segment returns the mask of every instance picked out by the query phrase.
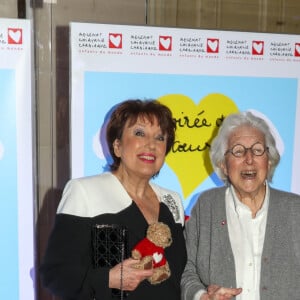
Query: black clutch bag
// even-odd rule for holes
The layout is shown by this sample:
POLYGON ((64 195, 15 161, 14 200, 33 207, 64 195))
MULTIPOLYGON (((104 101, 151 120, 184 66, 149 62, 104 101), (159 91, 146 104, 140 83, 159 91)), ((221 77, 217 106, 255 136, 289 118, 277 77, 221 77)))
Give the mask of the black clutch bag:
POLYGON ((93 260, 94 268, 103 267, 112 267, 119 263, 128 257, 127 235, 127 231, 126 227, 116 224, 97 224, 93 226, 92 233, 93 260))
MULTIPOLYGON (((93 268, 106 267, 112 267, 121 262, 128 257, 128 232, 126 227, 116 224, 95 224, 92 229, 92 239, 93 261, 93 268)), ((116 289, 112 289, 112 296, 122 299, 127 296, 127 292, 123 290, 122 286, 123 280, 123 269, 121 264, 120 286, 120 290, 116 289)))

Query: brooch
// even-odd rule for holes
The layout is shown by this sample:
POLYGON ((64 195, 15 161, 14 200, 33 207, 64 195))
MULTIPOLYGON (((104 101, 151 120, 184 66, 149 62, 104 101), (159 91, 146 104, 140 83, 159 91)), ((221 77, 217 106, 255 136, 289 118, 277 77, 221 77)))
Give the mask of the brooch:
POLYGON ((167 195, 163 195, 162 200, 163 203, 167 205, 173 216, 176 222, 179 222, 180 220, 180 215, 178 206, 175 200, 172 196, 171 194, 165 194, 167 195))

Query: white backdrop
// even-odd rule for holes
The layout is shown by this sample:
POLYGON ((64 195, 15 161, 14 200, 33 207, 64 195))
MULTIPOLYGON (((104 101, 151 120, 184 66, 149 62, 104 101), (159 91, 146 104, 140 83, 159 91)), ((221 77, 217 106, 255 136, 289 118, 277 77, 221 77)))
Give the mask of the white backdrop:
POLYGON ((211 139, 223 118, 231 112, 239 110, 251 110, 265 118, 274 131, 281 155, 281 162, 275 173, 273 185, 278 188, 295 192, 300 194, 300 187, 296 180, 300 178, 300 158, 298 154, 300 149, 300 35, 288 35, 172 28, 78 23, 71 23, 71 80, 72 85, 71 110, 72 123, 71 128, 72 178, 99 173, 106 169, 107 153, 102 131, 108 111, 117 103, 128 98, 156 98, 170 107, 178 124, 176 145, 168 156, 165 164, 156 182, 178 191, 182 196, 184 206, 188 215, 198 195, 206 188, 223 185, 212 170, 208 157, 208 150, 211 139))
POLYGON ((0 102, 0 166, 1 214, 0 223, 0 264, 1 268, 0 283, 0 299, 6 299, 15 300, 19 299, 28 300, 34 299, 34 229, 33 166, 32 135, 32 91, 31 24, 29 20, 7 19, 0 19, 0 91, 1 95, 0 102))

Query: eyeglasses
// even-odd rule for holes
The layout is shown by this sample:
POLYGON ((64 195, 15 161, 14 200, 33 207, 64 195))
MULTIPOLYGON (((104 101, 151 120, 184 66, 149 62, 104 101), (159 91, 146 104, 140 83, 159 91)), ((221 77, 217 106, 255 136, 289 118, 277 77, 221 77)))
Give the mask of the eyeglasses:
POLYGON ((229 153, 230 153, 235 157, 240 158, 245 156, 248 150, 250 150, 253 156, 262 156, 265 152, 269 150, 269 147, 266 147, 260 143, 256 143, 249 147, 248 148, 240 144, 238 144, 227 150, 224 155, 226 155, 229 153))

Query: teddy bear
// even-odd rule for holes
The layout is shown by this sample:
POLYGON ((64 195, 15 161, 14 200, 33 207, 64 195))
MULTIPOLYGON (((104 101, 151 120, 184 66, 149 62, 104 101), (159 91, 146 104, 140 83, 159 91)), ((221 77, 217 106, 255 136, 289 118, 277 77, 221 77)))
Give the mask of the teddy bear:
POLYGON ((132 258, 140 260, 135 266, 136 268, 143 269, 149 269, 153 268, 153 272, 152 276, 147 279, 152 284, 158 284, 162 282, 170 277, 171 273, 168 262, 165 256, 165 248, 171 245, 172 241, 172 237, 171 232, 169 226, 161 222, 156 222, 149 225, 147 230, 146 237, 139 241, 136 245, 132 250, 132 258))

